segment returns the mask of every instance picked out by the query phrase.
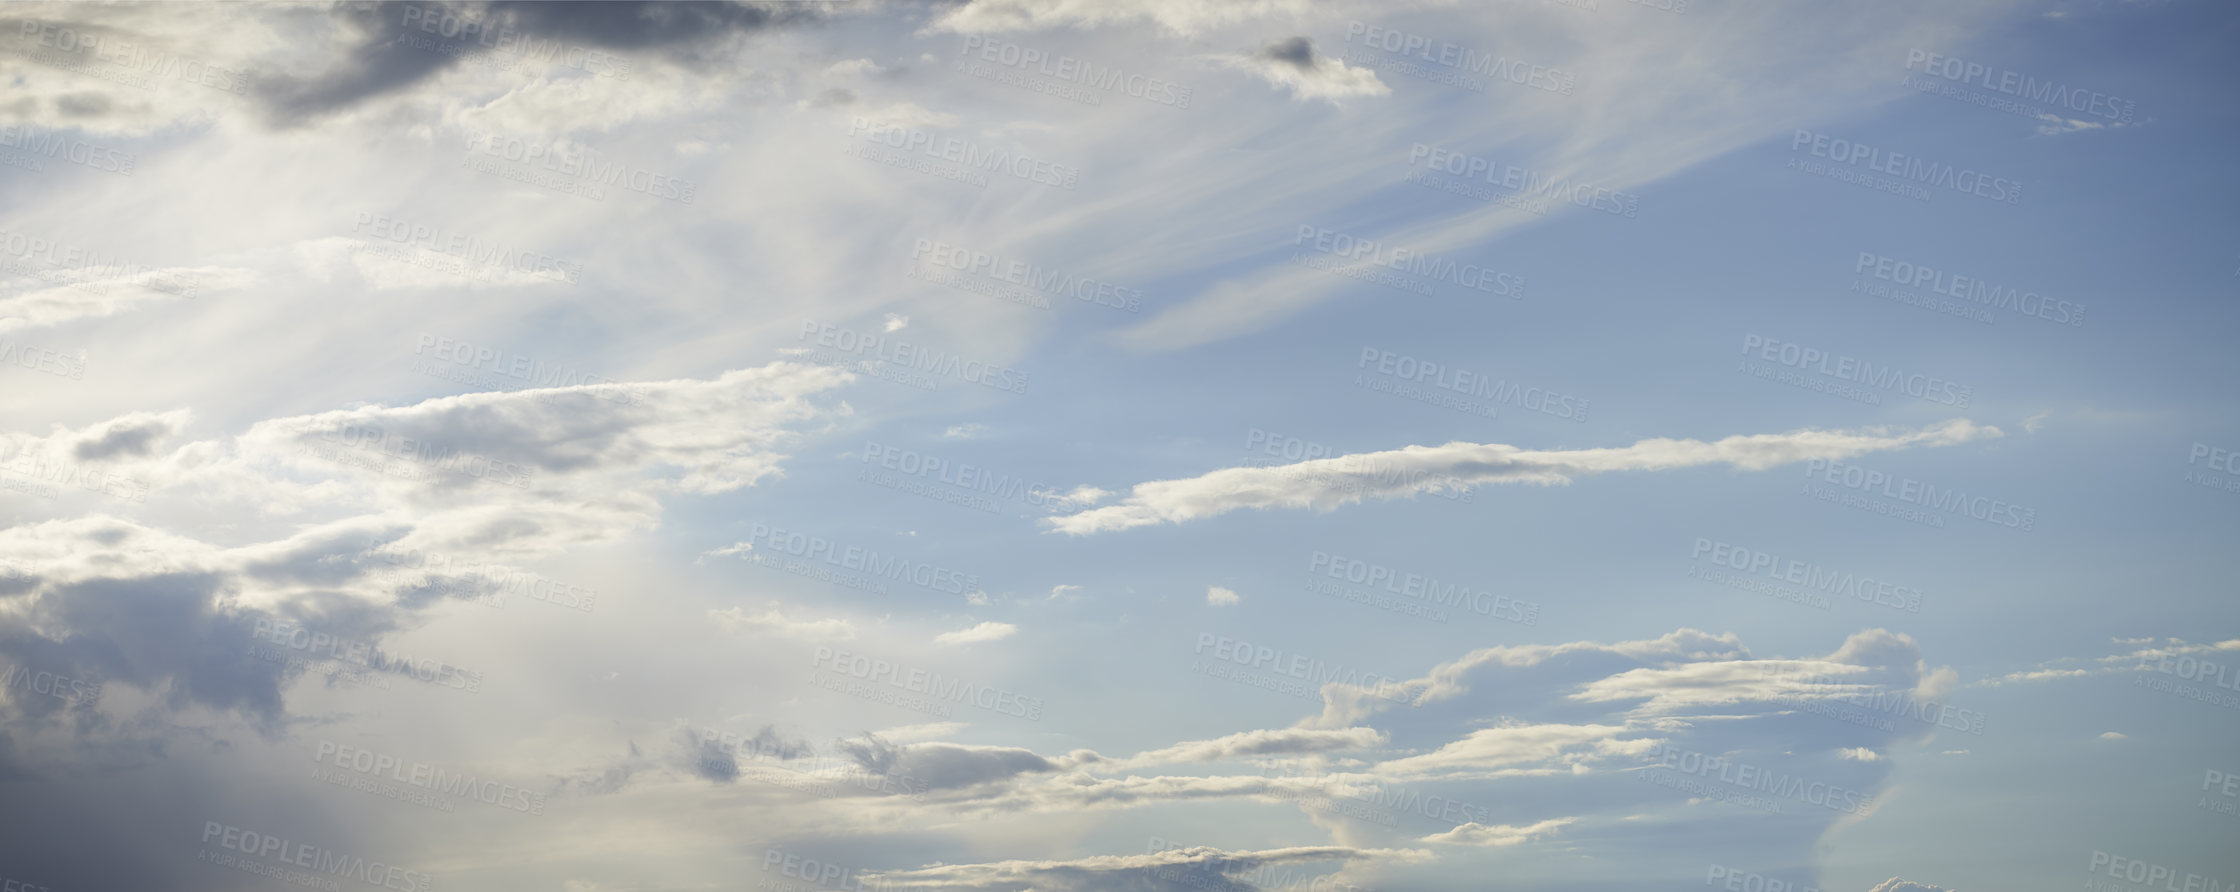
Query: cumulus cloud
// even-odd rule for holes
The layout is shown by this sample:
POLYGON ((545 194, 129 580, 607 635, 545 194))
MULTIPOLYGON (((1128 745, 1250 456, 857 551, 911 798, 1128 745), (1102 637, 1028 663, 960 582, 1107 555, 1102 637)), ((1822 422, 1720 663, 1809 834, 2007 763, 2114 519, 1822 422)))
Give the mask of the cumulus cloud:
POLYGON ((1350 67, 1342 60, 1318 53, 1312 41, 1305 37, 1299 36, 1274 42, 1255 52, 1222 59, 1225 64, 1255 73, 1272 84, 1286 89, 1300 100, 1319 99, 1334 102, 1347 97, 1388 95, 1390 90, 1371 69, 1350 67))
POLYGON ((1502 444, 1452 443, 1313 460, 1282 466, 1228 468, 1193 478, 1138 483, 1121 503, 1043 521, 1057 531, 1077 535, 1198 519, 1246 508, 1312 508, 1325 511, 1371 498, 1389 500, 1425 493, 1511 483, 1552 485, 1568 483, 1576 477, 1612 471, 1664 470, 1718 464, 1753 471, 1811 459, 1840 459, 1867 453, 1918 446, 1945 446, 2001 435, 1998 429, 1955 418, 1914 432, 1875 426, 1856 430, 1801 430, 1778 434, 1732 436, 1713 442, 1656 438, 1617 448, 1538 451, 1502 444))
POLYGON ((1206 598, 1208 605, 1223 606, 1234 605, 1241 602, 1241 596, 1232 590, 1218 586, 1210 586, 1207 591, 1206 598))

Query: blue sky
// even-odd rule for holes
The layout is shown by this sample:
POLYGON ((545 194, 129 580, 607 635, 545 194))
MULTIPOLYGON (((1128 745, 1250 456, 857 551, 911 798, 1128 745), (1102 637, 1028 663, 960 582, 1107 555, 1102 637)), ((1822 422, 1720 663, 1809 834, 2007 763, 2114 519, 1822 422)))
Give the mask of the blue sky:
POLYGON ((2240 428, 2227 388, 2240 271, 2230 10, 2206 3, 1370 3, 999 0, 861 3, 12 6, 0 32, 0 377, 1 786, 37 818, 0 846, 0 877, 45 888, 274 888, 1144 890, 1774 889, 2233 888, 2240 613, 2229 600, 2240 428))

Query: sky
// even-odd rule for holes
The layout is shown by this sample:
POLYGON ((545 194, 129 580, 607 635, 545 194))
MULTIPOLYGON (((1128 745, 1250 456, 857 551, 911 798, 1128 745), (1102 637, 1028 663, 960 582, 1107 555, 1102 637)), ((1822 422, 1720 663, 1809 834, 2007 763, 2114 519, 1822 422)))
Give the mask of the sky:
POLYGON ((0 12, 0 551, 0 878, 12 890, 1310 892, 1516 889, 1957 892, 2050 888, 2186 892, 2240 889, 2240 550, 2238 170, 2240 9, 2213 2, 1740 3, 1733 0, 1017 0, 615 3, 7 4, 0 12))

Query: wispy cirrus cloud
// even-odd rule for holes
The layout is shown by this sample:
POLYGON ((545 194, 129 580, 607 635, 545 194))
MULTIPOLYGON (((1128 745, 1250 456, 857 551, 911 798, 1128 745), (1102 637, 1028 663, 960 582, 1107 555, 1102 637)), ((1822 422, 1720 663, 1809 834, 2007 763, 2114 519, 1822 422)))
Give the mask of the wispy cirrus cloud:
POLYGON ((1562 485, 1577 477, 1607 472, 1665 470, 1719 464, 1752 471, 1813 459, 1834 459, 1917 446, 1945 446, 2002 435, 1998 429, 1957 418, 1912 432, 1877 426, 1852 430, 1801 430, 1778 434, 1737 435, 1710 442, 1656 438, 1617 448, 1566 450, 1529 450, 1505 444, 1452 443, 1312 460, 1282 466, 1228 468, 1192 478, 1138 483, 1120 503, 1043 521, 1057 532, 1080 535, 1207 518, 1243 508, 1328 510, 1369 499, 1391 500, 1424 493, 1500 484, 1562 485))

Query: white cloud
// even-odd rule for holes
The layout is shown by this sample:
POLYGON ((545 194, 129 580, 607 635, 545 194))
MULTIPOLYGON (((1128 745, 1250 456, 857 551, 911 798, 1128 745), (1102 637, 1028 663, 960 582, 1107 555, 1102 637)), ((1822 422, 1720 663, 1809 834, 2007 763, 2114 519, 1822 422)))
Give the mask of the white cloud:
POLYGON ((1893 877, 1874 887, 1870 892, 1953 892, 1942 887, 1912 882, 1899 878, 1893 877))
POLYGON ((759 614, 749 614, 745 609, 737 607, 709 611, 708 615, 724 628, 731 631, 790 638, 811 642, 854 639, 856 632, 853 622, 845 619, 800 620, 786 617, 774 602, 767 610, 759 614))
POLYGON ((1014 634, 1018 630, 1014 624, 988 621, 969 628, 940 634, 934 638, 935 643, 945 645, 961 645, 1001 640, 1014 634))
POLYGON ((1342 60, 1319 52, 1311 40, 1304 37, 1294 37, 1272 43, 1256 52, 1221 58, 1222 64, 1252 72, 1277 86, 1285 88, 1300 100, 1318 99, 1334 102, 1342 98, 1389 95, 1390 90, 1371 69, 1350 67, 1342 60))
POLYGON ((1871 749, 1864 747, 1838 749, 1838 757, 1844 759, 1865 762, 1871 762, 1878 761, 1883 758, 1881 754, 1871 749))
POLYGON ((1229 589, 1218 586, 1210 586, 1206 595, 1207 604, 1215 606, 1223 606, 1234 605, 1241 602, 1241 596, 1229 589))
POLYGON ((1043 521, 1057 531, 1079 535, 1211 517, 1243 508, 1312 508, 1325 511, 1371 498, 1398 499, 1424 493, 1510 483, 1552 485, 1569 483, 1575 477, 1614 471, 1665 470, 1722 463, 1744 470, 1758 470, 1809 459, 1834 459, 1919 445, 1944 446, 2000 435, 1998 429, 1955 418, 1914 432, 1875 426, 1856 430, 1801 430, 1778 434, 1730 436, 1714 442, 1657 438, 1614 449, 1530 450, 1503 444, 1452 443, 1313 460, 1282 466, 1228 468, 1193 478, 1138 483, 1121 503, 1043 521))
POLYGON ((1474 822, 1463 823, 1450 830, 1420 838, 1424 842, 1499 847, 1512 846, 1534 841, 1578 820, 1574 818, 1554 818, 1527 825, 1485 825, 1474 822))

